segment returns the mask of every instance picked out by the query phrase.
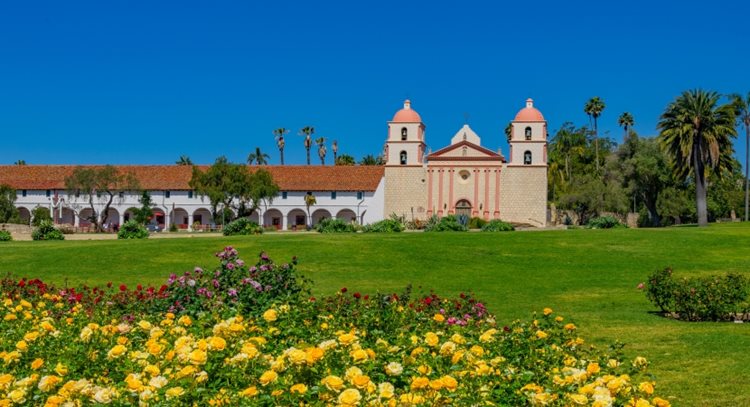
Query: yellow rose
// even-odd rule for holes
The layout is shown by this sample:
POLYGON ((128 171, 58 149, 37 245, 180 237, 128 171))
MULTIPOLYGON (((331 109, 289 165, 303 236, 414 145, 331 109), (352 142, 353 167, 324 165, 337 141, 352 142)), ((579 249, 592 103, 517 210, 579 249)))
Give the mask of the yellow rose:
POLYGON ((305 384, 300 383, 293 385, 290 389, 290 393, 294 394, 295 393, 299 394, 303 394, 307 392, 308 388, 305 384))
POLYGON ((226 345, 226 341, 222 338, 217 336, 214 336, 208 339, 208 348, 212 350, 216 350, 220 351, 225 349, 226 345))
POLYGON ((197 349, 196 349, 191 352, 190 353, 188 357, 191 364, 196 365, 201 365, 206 363, 207 359, 207 352, 203 350, 197 349))
POLYGON ((600 367, 598 363, 594 362, 590 363, 589 363, 586 369, 587 373, 590 375, 594 375, 600 372, 600 367))
POLYGON ((330 375, 321 380, 321 384, 325 386, 328 390, 337 391, 341 390, 344 386, 344 381, 337 376, 330 375))
POLYGON ((454 391, 457 389, 458 383, 456 379, 449 375, 445 375, 440 379, 442 382, 443 387, 450 391, 454 391))
POLYGON ((123 355, 127 350, 127 349, 124 345, 118 344, 113 347, 108 353, 108 358, 112 359, 117 358, 123 355))
POLYGON ((425 341, 429 346, 433 347, 437 346, 439 342, 439 338, 436 334, 432 332, 428 332, 425 336, 425 341))
POLYGON ((63 376, 67 374, 69 370, 66 366, 58 362, 54 370, 58 375, 63 376))
POLYGON ((441 345, 440 352, 441 355, 446 356, 452 355, 455 352, 456 348, 456 344, 451 341, 447 341, 441 345))
POLYGON ((182 324, 184 326, 190 326, 192 325, 192 321, 190 317, 185 315, 186 316, 182 316, 178 319, 178 323, 182 324))
POLYGON ((400 375, 403 371, 403 367, 400 363, 396 362, 392 362, 387 365, 385 369, 386 373, 390 376, 396 376, 400 375))
POLYGON ((443 385, 442 381, 439 379, 434 379, 436 380, 432 380, 429 382, 429 386, 432 390, 439 391, 441 388, 442 390, 443 385))
POLYGON ((639 356, 635 358, 632 364, 634 367, 638 368, 642 368, 647 366, 648 365, 648 361, 644 358, 640 356, 639 356))
POLYGON ((312 364, 323 358, 325 351, 322 349, 318 347, 312 347, 307 349, 306 348, 305 354, 306 352, 306 360, 308 364, 312 364))
POLYGON ((26 394, 26 390, 21 388, 20 389, 16 389, 10 392, 7 396, 13 403, 19 404, 23 404, 26 400, 25 398, 26 394))
POLYGON ((40 358, 38 358, 31 362, 31 369, 33 370, 37 370, 43 366, 44 362, 44 360, 40 358))
POLYGON ((54 375, 44 376, 39 380, 38 387, 41 391, 47 392, 51 390, 58 384, 63 380, 59 377, 54 375))
POLYGON ((638 387, 640 391, 646 393, 647 395, 651 395, 654 391, 654 386, 653 382, 641 382, 638 387))
POLYGON ((576 327, 573 323, 569 323, 565 325, 564 328, 566 330, 572 331, 576 329, 576 327))
POLYGON ((379 385, 378 386, 379 397, 382 398, 389 399, 393 397, 394 395, 395 389, 393 385, 388 382, 384 382, 379 385))
POLYGON ((666 400, 659 397, 657 397, 653 399, 653 402, 654 406, 659 407, 671 407, 671 406, 670 402, 666 400))
POLYGON ((17 350, 23 352, 27 350, 28 349, 28 345, 26 341, 22 340, 17 342, 16 347, 17 350))
POLYGON ((13 381, 14 377, 12 375, 8 374, 3 374, 1 375, 0 376, 0 389, 5 390, 6 390, 13 381))
POLYGON ((548 337, 548 334, 545 332, 541 330, 538 330, 536 333, 536 337, 539 339, 544 339, 548 337))
POLYGON ((361 349, 357 349, 357 350, 352 351, 350 355, 356 364, 367 360, 368 358, 368 354, 365 350, 361 349))
POLYGON ((181 396, 185 393, 185 390, 181 387, 174 387, 169 389, 165 392, 167 399, 177 398, 181 396))
POLYGON ((351 333, 347 333, 339 336, 338 337, 338 341, 343 345, 348 345, 352 343, 358 339, 357 336, 351 333))
POLYGON ((259 352, 257 348, 253 343, 247 342, 242 345, 241 352, 245 354, 251 359, 256 357, 259 353, 259 352))
POLYGON ((358 405, 362 398, 360 392, 356 389, 346 389, 339 395, 338 400, 339 404, 345 406, 353 406, 358 405))
POLYGON ((369 376, 365 375, 358 375, 353 378, 352 382, 355 386, 356 387, 360 389, 365 389, 369 386, 370 382, 370 380, 369 376))
POLYGON ((553 310, 550 308, 544 308, 543 312, 545 316, 547 316, 553 313, 553 310))
POLYGON ((573 404, 574 405, 587 405, 588 403, 588 397, 584 394, 568 394, 567 396, 573 404))
POLYGON ((272 322, 276 321, 278 316, 277 311, 273 309, 268 309, 270 310, 265 311, 263 315, 263 319, 268 322, 272 322))
POLYGON ((293 349, 288 352, 287 356, 290 362, 295 365, 301 365, 306 363, 308 355, 306 352, 299 349, 293 349))
POLYGON ((412 379, 412 381, 410 387, 412 390, 416 390, 426 388, 429 384, 430 380, 426 377, 416 377, 412 379))
POLYGON ((445 317, 441 314, 438 313, 433 316, 433 320, 437 322, 443 322, 445 319, 445 317))
POLYGON ((258 391, 256 386, 250 386, 244 390, 240 393, 242 396, 249 397, 253 397, 259 394, 259 391, 258 391))
POLYGON ((260 376, 259 381, 261 385, 265 386, 277 380, 278 376, 276 372, 272 370, 267 370, 269 371, 266 371, 260 376))

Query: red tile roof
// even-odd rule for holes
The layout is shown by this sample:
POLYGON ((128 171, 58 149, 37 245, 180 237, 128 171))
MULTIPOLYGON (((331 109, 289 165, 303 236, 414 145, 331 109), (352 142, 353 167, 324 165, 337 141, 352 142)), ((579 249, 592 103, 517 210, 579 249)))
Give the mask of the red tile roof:
MULTIPOLYGON (((375 191, 384 174, 384 168, 380 166, 263 166, 270 172, 282 191, 375 191)), ((6 184, 16 189, 37 190, 55 189, 65 190, 64 179, 72 173, 76 167, 72 165, 7 165, 0 167, 0 185, 6 184)), ((192 166, 162 165, 141 166, 137 165, 116 166, 121 172, 132 172, 139 181, 141 188, 148 190, 188 190, 192 172, 192 166)), ((208 166, 199 166, 204 171, 208 166)), ((252 171, 255 167, 247 167, 252 171)))

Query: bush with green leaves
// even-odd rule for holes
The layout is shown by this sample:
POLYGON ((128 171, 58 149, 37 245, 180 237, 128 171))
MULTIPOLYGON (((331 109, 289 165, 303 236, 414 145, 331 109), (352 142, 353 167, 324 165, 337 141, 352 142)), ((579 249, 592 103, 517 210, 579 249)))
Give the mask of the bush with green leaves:
POLYGON ((149 237, 149 233, 147 229, 142 224, 135 220, 129 220, 122 225, 117 235, 118 239, 144 239, 149 237))
POLYGON ((484 232, 495 232, 514 231, 515 229, 513 225, 507 222, 497 219, 492 220, 484 225, 481 230, 484 232))
POLYGON ((32 233, 32 239, 36 241, 53 240, 64 240, 64 236, 62 232, 56 228, 52 222, 48 220, 41 222, 38 227, 35 228, 32 233))
POLYGON ((7 241, 11 241, 13 240, 11 235, 8 231, 2 230, 0 230, 0 242, 7 241))
POLYGON ((315 226, 315 230, 321 233, 352 233, 358 230, 357 225, 340 219, 334 218, 328 218, 322 220, 315 226))
POLYGON ((472 217, 469 221, 468 225, 469 229, 482 229, 482 227, 488 222, 484 219, 479 217, 472 217))
POLYGON ((52 217, 51 217, 49 209, 45 207, 38 206, 31 211, 32 222, 31 220, 31 226, 38 227, 42 222, 47 221, 52 221, 52 217))
POLYGON ((587 228, 592 229, 599 229, 622 228, 627 227, 626 225, 622 224, 619 220, 612 216, 601 216, 589 220, 587 224, 587 228))
POLYGON ((363 232, 368 233, 385 233, 402 232, 405 228, 404 224, 403 224, 397 220, 391 219, 386 219, 367 225, 362 228, 363 232))
POLYGON ((468 227, 464 224, 460 223, 458 217, 454 215, 448 215, 444 217, 440 218, 435 215, 433 215, 428 221, 424 229, 425 232, 433 232, 456 231, 467 231, 468 227))
POLYGON ((178 228, 176 224, 175 223, 171 223, 168 230, 170 231, 168 232, 178 232, 178 228))
POLYGON ((223 236, 244 235, 254 235, 263 233, 263 228, 248 218, 244 217, 235 220, 227 224, 223 229, 223 236))
POLYGON ((663 312, 678 319, 690 321, 723 321, 735 319, 748 319, 748 293, 749 287, 747 278, 741 275, 733 274, 674 279, 671 268, 655 271, 648 279, 646 290, 647 298, 663 312))

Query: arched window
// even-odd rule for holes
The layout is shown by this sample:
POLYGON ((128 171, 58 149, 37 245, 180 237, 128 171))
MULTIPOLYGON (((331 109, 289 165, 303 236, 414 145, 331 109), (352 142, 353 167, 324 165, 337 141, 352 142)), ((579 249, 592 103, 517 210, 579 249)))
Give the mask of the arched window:
POLYGON ((524 165, 530 165, 532 162, 532 153, 529 151, 525 151, 524 156, 524 165))
POLYGON ((531 127, 526 127, 525 130, 525 140, 531 140, 532 136, 532 131, 531 127))
POLYGON ((406 127, 403 127, 401 130, 401 140, 403 141, 407 140, 408 131, 406 127))
POLYGON ((406 165, 407 161, 407 152, 405 151, 401 151, 400 154, 400 164, 402 165, 406 165))

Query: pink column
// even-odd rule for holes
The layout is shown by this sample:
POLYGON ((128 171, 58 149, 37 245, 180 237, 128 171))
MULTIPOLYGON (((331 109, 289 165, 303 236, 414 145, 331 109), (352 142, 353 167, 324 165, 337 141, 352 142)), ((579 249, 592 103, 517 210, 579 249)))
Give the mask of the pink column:
POLYGON ((477 216, 479 213, 479 170, 475 168, 474 171, 474 202, 470 203, 475 207, 472 211, 471 216, 477 216))
POLYGON ((454 212, 454 204, 455 206, 454 197, 454 169, 455 168, 451 167, 448 171, 449 181, 449 191, 448 214, 453 214, 454 212))
POLYGON ((495 207, 494 214, 493 214, 495 219, 499 219, 500 217, 499 205, 500 189, 500 169, 497 169, 493 172, 495 172, 495 188, 496 186, 495 195, 495 207))
POLYGON ((433 211, 432 202, 433 177, 433 172, 432 168, 427 170, 428 174, 428 203, 427 208, 428 206, 427 215, 428 217, 432 215, 433 211))
POLYGON ((438 202, 438 208, 437 212, 438 216, 442 216, 443 214, 443 174, 444 170, 439 168, 438 173, 439 181, 438 202))
POLYGON ((484 206, 483 216, 485 220, 489 220, 489 215, 490 213, 489 208, 489 204, 490 200, 489 197, 490 177, 491 169, 485 169, 484 172, 485 189, 484 206))

